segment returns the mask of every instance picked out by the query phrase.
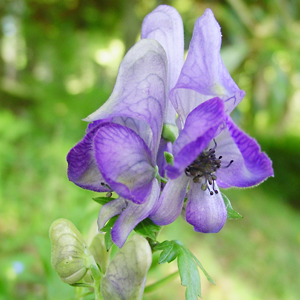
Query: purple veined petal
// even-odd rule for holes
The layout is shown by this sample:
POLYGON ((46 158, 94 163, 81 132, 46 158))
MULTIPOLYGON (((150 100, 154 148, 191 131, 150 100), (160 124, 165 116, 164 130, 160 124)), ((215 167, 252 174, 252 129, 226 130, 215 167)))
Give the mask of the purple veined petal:
POLYGON ((267 178, 274 175, 272 167, 272 163, 265 153, 261 152, 260 147, 255 139, 251 138, 236 126, 230 117, 227 117, 226 123, 227 127, 215 138, 217 145, 216 152, 216 156, 222 156, 221 168, 216 173, 218 185, 223 188, 234 187, 250 187, 259 184, 267 178), (230 162, 232 159, 233 163, 228 167, 226 167, 230 162))
POLYGON ((213 98, 197 106, 188 116, 183 129, 176 140, 173 145, 174 165, 172 166, 168 165, 166 168, 168 177, 174 179, 180 175, 188 165, 192 163, 200 153, 204 150, 215 135, 219 126, 224 120, 224 105, 222 100, 218 98, 213 98))
POLYGON ((181 176, 174 180, 169 180, 165 186, 161 194, 157 205, 149 217, 154 223, 161 226, 169 224, 176 220, 176 218, 180 215, 183 205, 186 194, 187 187, 190 180, 185 174, 181 174, 181 176))
POLYGON ((71 149, 67 156, 68 168, 68 176, 69 180, 73 182, 80 187, 86 189, 92 190, 98 192, 107 192, 111 190, 104 185, 101 185, 101 183, 107 183, 100 172, 95 160, 94 151, 93 139, 99 128, 108 123, 103 123, 95 127, 87 133, 81 141, 71 149))
POLYGON ((98 226, 99 231, 100 230, 104 227, 108 220, 109 220, 113 217, 121 213, 127 206, 127 201, 123 198, 119 197, 119 198, 113 200, 107 203, 102 206, 99 213, 97 222, 98 226))
POLYGON ((197 106, 207 100, 213 97, 219 97, 224 101, 226 114, 229 114, 239 102, 243 99, 245 92, 240 90, 229 74, 224 64, 220 55, 221 39, 221 33, 219 24, 217 23, 211 10, 207 9, 203 15, 196 22, 187 57, 176 85, 170 93, 170 98, 183 124, 189 112, 197 106))
MULTIPOLYGON (((197 183, 193 183, 191 180, 190 188, 188 194, 188 199, 186 209, 186 221, 194 226, 194 230, 198 232, 207 233, 215 233, 219 232, 224 225, 226 221, 227 217, 227 212, 225 204, 220 192, 216 194, 210 195, 210 192, 207 190, 203 191, 201 188, 201 182, 197 183)), ((215 182, 215 190, 219 191, 217 185, 215 182)))
MULTIPOLYGON (((145 17, 142 26, 141 35, 141 39, 148 38, 154 39, 162 45, 167 55, 168 61, 168 92, 175 86, 183 64, 184 54, 184 37, 182 20, 179 14, 175 8, 165 5, 161 5, 145 17)), ((168 100, 167 102, 165 118, 165 123, 170 124, 175 124, 175 110, 170 102, 168 100)))
POLYGON ((149 216, 155 206, 157 202, 159 197, 160 189, 158 182, 156 178, 154 178, 151 183, 151 191, 146 200, 144 204, 137 204, 127 200, 127 207, 124 209, 115 223, 113 228, 111 232, 112 240, 118 247, 122 247, 131 231, 133 230, 136 225, 149 216))
POLYGON ((117 119, 119 124, 120 118, 131 118, 135 120, 136 131, 145 141, 151 150, 152 158, 152 162, 154 163, 159 144, 162 128, 166 102, 167 82, 167 59, 165 51, 157 41, 150 39, 142 39, 132 47, 121 62, 118 75, 114 89, 108 100, 96 111, 87 117, 84 121, 93 121, 110 118, 117 119), (144 130, 147 124, 149 130, 144 130))
POLYGON ((121 196, 126 199, 129 199, 137 203, 143 203, 150 192, 152 179, 154 178, 155 172, 155 166, 152 165, 151 160, 151 154, 150 150, 142 139, 131 129, 114 123, 109 123, 106 125, 101 127, 97 132, 94 138, 95 158, 99 169, 109 186, 121 196))

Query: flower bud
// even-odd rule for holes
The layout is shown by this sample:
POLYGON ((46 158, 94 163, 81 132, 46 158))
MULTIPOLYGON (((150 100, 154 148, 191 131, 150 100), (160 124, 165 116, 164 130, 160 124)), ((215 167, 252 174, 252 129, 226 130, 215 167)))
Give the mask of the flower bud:
POLYGON ((134 235, 118 252, 110 263, 104 278, 101 280, 101 289, 104 300, 138 300, 142 299, 147 273, 151 265, 152 257, 151 249, 146 239, 139 235, 134 235))
POLYGON ((177 126, 170 124, 164 124, 163 126, 162 137, 168 141, 174 143, 174 142, 178 136, 178 130, 177 126))
POLYGON ((62 219, 58 219, 52 223, 49 232, 49 234, 52 246, 51 257, 51 262, 52 266, 58 274, 63 282, 70 284, 76 283, 82 279, 91 265, 95 264, 94 259, 89 250, 81 234, 70 220, 62 219))

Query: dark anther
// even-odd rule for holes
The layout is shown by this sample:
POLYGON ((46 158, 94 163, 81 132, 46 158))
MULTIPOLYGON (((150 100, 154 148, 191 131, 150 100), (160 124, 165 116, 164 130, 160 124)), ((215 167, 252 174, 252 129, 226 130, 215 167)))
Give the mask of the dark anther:
POLYGON ((221 168, 227 168, 235 161, 231 160, 227 166, 221 168))
POLYGON ((112 192, 107 192, 106 195, 106 197, 111 198, 112 196, 112 192))
MULTIPOLYGON (((109 185, 103 182, 99 183, 102 185, 100 186, 103 186, 111 190, 112 192, 112 190, 109 185)), ((108 197, 108 196, 107 195, 107 197, 108 197)))
MULTIPOLYGON (((193 178, 193 183, 201 183, 201 188, 203 191, 208 190, 211 195, 218 194, 218 190, 215 187, 215 181, 217 180, 217 176, 215 174, 218 169, 221 168, 221 162, 222 156, 216 157, 215 150, 217 147, 217 142, 213 138, 214 146, 208 150, 204 150, 185 170, 185 175, 193 178)), ((223 168, 227 168, 233 163, 232 159, 229 164, 223 168)))

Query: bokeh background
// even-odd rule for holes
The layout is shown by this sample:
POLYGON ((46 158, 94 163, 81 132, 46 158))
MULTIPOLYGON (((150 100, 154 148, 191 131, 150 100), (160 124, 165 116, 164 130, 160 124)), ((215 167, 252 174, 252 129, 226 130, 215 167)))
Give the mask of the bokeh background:
MULTIPOLYGON (((161 3, 169 4, 177 8, 183 18, 185 34, 185 46, 187 51, 195 21, 209 6, 223 29, 222 58, 239 87, 246 91, 246 97, 233 114, 234 119, 244 130, 257 139, 273 161, 276 176, 255 189, 231 190, 225 192, 230 199, 234 208, 245 217, 240 221, 228 221, 220 233, 207 235, 197 233, 180 218, 173 224, 164 228, 160 239, 181 239, 200 260, 218 285, 211 285, 202 275, 202 292, 204 300, 269 300, 299 300, 300 286, 300 173, 300 31, 300 0, 244 0, 211 1, 179 0, 160 1, 156 0, 0 0, 0 7, 0 261, 0 299, 71 299, 74 295, 73 288, 61 283, 57 275, 51 268, 48 229, 52 221, 60 217, 69 219, 86 235, 100 208, 92 199, 96 194, 79 188, 67 180, 65 158, 69 149, 82 138, 87 124, 80 120, 97 109, 109 96, 112 90, 120 61, 125 53, 139 38, 143 17, 161 3)), ((144 296, 146 300, 163 299, 184 299, 185 288, 180 286, 179 280, 173 280, 166 287, 144 296)), ((176 262, 152 270, 148 278, 150 283, 176 270, 176 262)))

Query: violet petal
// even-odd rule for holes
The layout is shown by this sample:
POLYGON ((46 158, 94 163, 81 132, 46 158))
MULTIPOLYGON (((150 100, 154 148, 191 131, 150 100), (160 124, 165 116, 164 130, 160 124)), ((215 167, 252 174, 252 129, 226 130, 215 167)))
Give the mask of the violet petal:
POLYGON ((174 165, 172 166, 168 165, 166 168, 167 172, 169 178, 174 179, 180 175, 188 165, 192 163, 196 158, 206 147, 213 138, 219 126, 224 121, 224 105, 222 100, 218 98, 213 98, 197 106, 188 116, 184 127, 173 145, 174 165))
POLYGON ((220 135, 216 137, 217 146, 216 151, 216 156, 222 156, 221 168, 216 172, 218 185, 223 188, 232 187, 249 187, 260 183, 270 176, 274 175, 272 167, 272 163, 265 153, 261 152, 260 147, 256 140, 250 137, 237 127, 229 116, 226 122, 227 128, 222 131, 220 135), (226 168, 232 159, 233 163, 230 166, 226 168))
POLYGON ((88 132, 80 142, 71 149, 67 156, 68 168, 68 176, 69 180, 73 182, 80 187, 86 189, 92 190, 98 192, 106 192, 111 190, 104 185, 101 185, 101 183, 106 183, 97 166, 94 155, 94 151, 93 140, 95 135, 97 131, 101 126, 98 125, 88 132))
POLYGON ((105 225, 108 220, 109 220, 113 217, 120 214, 127 206, 127 201, 123 198, 119 197, 119 198, 113 200, 107 203, 102 206, 98 216, 97 225, 98 223, 98 229, 101 230, 105 225))
POLYGON ((144 204, 137 204, 127 200, 127 206, 122 212, 116 222, 111 232, 112 240, 118 247, 122 247, 131 231, 133 230, 136 225, 149 216, 155 206, 157 202, 159 197, 160 189, 158 182, 156 178, 154 178, 151 183, 151 192, 148 196, 144 204))
POLYGON ((112 121, 123 125, 124 119, 132 119, 130 123, 135 126, 134 130, 143 138, 151 150, 153 163, 154 163, 160 139, 166 102, 167 76, 167 58, 164 49, 156 40, 144 39, 138 42, 128 51, 120 65, 119 72, 113 92, 109 98, 100 108, 85 119, 87 121, 94 121, 104 119, 113 118, 112 121))
MULTIPOLYGON (((227 212, 226 207, 220 192, 216 194, 210 195, 210 192, 207 190, 203 191, 201 188, 201 183, 193 183, 191 180, 190 188, 188 194, 188 199, 186 209, 186 221, 194 226, 194 230, 198 232, 209 233, 215 233, 219 232, 224 225, 226 221, 227 217, 227 212)), ((216 183, 215 185, 215 189, 218 190, 216 183)))
POLYGON ((150 219, 156 224, 161 226, 169 224, 176 220, 176 218, 180 215, 185 197, 189 179, 184 173, 181 176, 174 180, 169 180, 165 186, 161 194, 159 199, 158 204, 150 215, 150 219))
POLYGON ((220 27, 210 9, 206 9, 205 13, 196 22, 188 54, 177 83, 170 95, 171 100, 183 124, 185 119, 190 111, 200 104, 209 99, 216 96, 222 99, 225 104, 225 110, 228 115, 244 97, 245 92, 239 89, 232 79, 225 66, 220 55, 221 39, 221 34, 220 27))
MULTIPOLYGON (((168 87, 167 91, 169 92, 175 85, 179 76, 183 64, 184 52, 184 37, 182 20, 179 14, 175 8, 165 5, 161 5, 145 17, 142 25, 141 38, 149 38, 154 39, 160 43, 166 52, 168 60, 168 87)), ((167 102, 165 118, 164 122, 170 124, 175 124, 175 110, 170 101, 167 102)))
POLYGON ((108 124, 100 128, 94 138, 95 156, 98 167, 100 171, 103 175, 108 185, 122 197, 138 203, 144 202, 151 189, 151 182, 155 174, 155 168, 151 163, 151 155, 150 150, 142 139, 131 129, 114 123, 106 123, 108 124))

